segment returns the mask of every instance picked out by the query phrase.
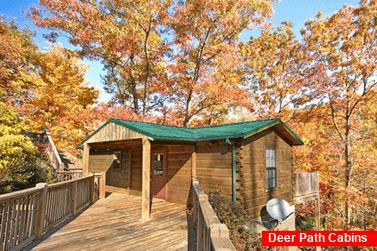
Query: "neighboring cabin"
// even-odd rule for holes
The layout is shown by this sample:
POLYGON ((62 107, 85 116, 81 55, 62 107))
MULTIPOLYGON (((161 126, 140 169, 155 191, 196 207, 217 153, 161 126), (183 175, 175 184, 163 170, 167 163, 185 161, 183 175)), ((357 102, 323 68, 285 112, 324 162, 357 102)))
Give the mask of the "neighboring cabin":
POLYGON ((151 197, 156 197, 172 202, 183 204, 188 203, 192 175, 197 177, 204 191, 219 190, 229 199, 242 205, 252 217, 258 218, 262 209, 268 200, 278 197, 287 200, 290 204, 294 204, 294 193, 292 155, 291 146, 303 145, 301 139, 279 119, 262 120, 197 128, 186 128, 116 119, 110 119, 84 140, 80 146, 84 148, 84 173, 96 173, 101 172, 106 178, 106 191, 126 193, 141 196, 143 201, 143 219, 149 219, 151 197))

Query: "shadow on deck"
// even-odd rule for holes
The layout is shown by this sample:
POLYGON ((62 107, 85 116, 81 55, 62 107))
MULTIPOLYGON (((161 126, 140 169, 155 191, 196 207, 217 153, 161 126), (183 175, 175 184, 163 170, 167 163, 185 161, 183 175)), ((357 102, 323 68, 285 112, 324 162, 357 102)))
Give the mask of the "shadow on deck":
POLYGON ((105 199, 99 200, 75 219, 50 236, 42 242, 36 246, 33 250, 131 250, 135 251, 140 250, 187 250, 187 219, 185 210, 186 206, 167 202, 160 200, 154 200, 152 204, 152 212, 150 221, 141 223, 141 198, 139 197, 113 193, 105 199))

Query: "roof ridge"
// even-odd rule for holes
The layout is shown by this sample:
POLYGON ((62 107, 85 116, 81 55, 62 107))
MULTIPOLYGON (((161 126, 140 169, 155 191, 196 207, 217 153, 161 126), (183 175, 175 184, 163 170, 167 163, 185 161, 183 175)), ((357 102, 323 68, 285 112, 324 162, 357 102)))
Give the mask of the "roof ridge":
POLYGON ((272 119, 261 119, 263 120, 258 119, 250 121, 238 122, 229 123, 216 125, 203 126, 191 128, 189 129, 199 129, 203 128, 220 127, 229 125, 233 125, 244 124, 254 122, 271 121, 275 120, 280 121, 282 120, 279 118, 274 118, 272 119))
POLYGON ((191 129, 189 128, 180 126, 168 125, 152 122, 145 121, 141 121, 125 119, 113 118, 108 119, 111 120, 118 120, 126 122, 132 122, 148 124, 155 125, 163 126, 168 127, 172 127, 182 129, 191 129))
POLYGON ((257 119, 249 121, 239 122, 228 123, 216 125, 203 126, 195 127, 188 127, 169 125, 161 124, 153 122, 144 121, 140 121, 127 119, 113 118, 108 119, 111 120, 118 120, 128 122, 145 123, 143 124, 160 125, 158 126, 172 127, 192 131, 196 129, 207 128, 219 127, 231 125, 244 124, 254 122, 271 121, 275 120, 280 121, 282 120, 280 118, 264 119, 257 119))

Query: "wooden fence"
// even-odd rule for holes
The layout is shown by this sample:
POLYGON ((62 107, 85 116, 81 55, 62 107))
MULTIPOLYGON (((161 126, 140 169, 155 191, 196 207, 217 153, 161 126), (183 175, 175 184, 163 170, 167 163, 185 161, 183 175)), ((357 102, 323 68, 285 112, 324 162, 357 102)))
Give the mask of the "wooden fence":
POLYGON ((0 196, 0 250, 20 250, 35 240, 38 240, 44 233, 74 217, 79 213, 88 207, 98 199, 98 183, 101 176, 90 176, 82 178, 49 185, 42 183, 37 185, 37 187, 7 194, 0 196))
POLYGON ((213 209, 210 204, 208 200, 208 196, 202 192, 198 180, 195 178, 193 178, 192 183, 192 197, 195 226, 196 228, 196 234, 197 250, 206 251, 214 251, 237 250, 234 246, 229 237, 229 231, 226 225, 221 223, 213 209))
POLYGON ((295 197, 297 201, 298 199, 298 203, 311 199, 311 197, 316 198, 319 194, 319 176, 318 172, 296 172, 294 173, 295 193, 295 197))
POLYGON ((81 178, 83 174, 83 172, 82 168, 72 168, 64 170, 56 171, 58 180, 61 182, 62 181, 66 181, 81 178))

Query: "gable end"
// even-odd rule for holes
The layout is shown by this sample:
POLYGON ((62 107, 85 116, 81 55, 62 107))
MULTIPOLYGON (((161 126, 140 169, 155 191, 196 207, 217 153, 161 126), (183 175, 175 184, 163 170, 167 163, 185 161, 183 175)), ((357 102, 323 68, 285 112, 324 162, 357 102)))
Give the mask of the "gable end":
POLYGON ((106 123, 90 136, 90 137, 83 141, 83 143, 103 142, 110 141, 124 140, 131 139, 139 139, 143 137, 144 135, 140 133, 123 126, 117 124, 112 121, 109 121, 106 123))

